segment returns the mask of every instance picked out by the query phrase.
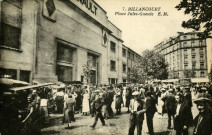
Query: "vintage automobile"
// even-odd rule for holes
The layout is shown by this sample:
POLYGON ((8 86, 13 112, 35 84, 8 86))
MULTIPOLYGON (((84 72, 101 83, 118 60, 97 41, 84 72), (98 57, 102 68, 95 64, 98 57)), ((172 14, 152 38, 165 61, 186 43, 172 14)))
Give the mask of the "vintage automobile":
POLYGON ((5 82, 0 84, 4 88, 3 90, 1 86, 1 101, 2 101, 0 106, 1 108, 0 122, 1 132, 3 134, 11 135, 18 134, 24 134, 26 135, 30 133, 31 132, 29 126, 34 124, 32 123, 33 124, 22 123, 22 122, 26 117, 28 115, 27 110, 28 103, 27 100, 28 95, 32 92, 32 89, 35 89, 46 86, 51 85, 51 83, 42 84, 38 85, 25 86, 21 87, 9 87, 10 85, 9 86, 5 85, 5 82))

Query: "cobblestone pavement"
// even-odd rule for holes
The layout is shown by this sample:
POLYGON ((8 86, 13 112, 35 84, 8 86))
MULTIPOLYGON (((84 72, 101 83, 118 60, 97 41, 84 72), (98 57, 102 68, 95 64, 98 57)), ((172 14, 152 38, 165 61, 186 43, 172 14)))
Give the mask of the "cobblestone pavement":
MULTIPOLYGON (((64 128, 68 125, 66 124, 62 125, 60 124, 42 129, 42 135, 91 135, 126 135, 128 134, 129 122, 129 113, 126 113, 127 109, 126 108, 122 108, 122 114, 120 115, 114 116, 114 118, 105 120, 107 125, 108 126, 102 126, 100 120, 98 122, 94 130, 89 127, 94 122, 94 118, 92 118, 89 116, 81 116, 81 114, 77 114, 75 115, 76 121, 71 123, 71 128, 67 129, 64 128)), ((175 131, 173 130, 169 130, 167 129, 167 125, 168 121, 167 114, 165 114, 162 116, 157 113, 155 113, 154 120, 153 119, 154 125, 154 127, 155 135, 175 135, 175 131)), ((144 119, 142 134, 144 135, 148 135, 148 129, 146 123, 144 119)), ((194 107, 194 117, 197 114, 196 107, 194 107)), ((135 129, 135 134, 137 134, 136 131, 135 129)))

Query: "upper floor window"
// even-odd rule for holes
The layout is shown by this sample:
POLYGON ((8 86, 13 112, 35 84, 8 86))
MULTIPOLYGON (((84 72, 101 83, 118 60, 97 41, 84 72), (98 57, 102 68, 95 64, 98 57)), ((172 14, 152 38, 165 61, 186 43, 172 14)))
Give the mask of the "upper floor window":
POLYGON ((73 61, 73 55, 74 49, 70 47, 60 43, 58 43, 57 48, 57 61, 67 62, 72 63, 73 61))
POLYGON ((187 42, 183 42, 183 47, 187 47, 187 42))
POLYGON ((126 49, 122 48, 122 56, 125 57, 126 57, 126 49))
POLYGON ((126 73, 126 64, 123 64, 123 73, 126 73))
POLYGON ((192 47, 196 46, 194 45, 194 41, 191 42, 191 47, 192 47))
POLYGON ((187 36, 183 36, 183 39, 186 40, 187 38, 187 36))
POLYGON ((130 56, 131 54, 128 50, 128 59, 130 59, 130 56))
POLYGON ((203 46, 203 41, 201 39, 199 42, 199 46, 203 46))
POLYGON ((22 0, 2 0, 0 9, 1 8, 0 33, 0 45, 3 46, 10 48, 20 49, 20 45, 21 29, 22 10, 20 8, 16 7, 18 3, 18 5, 20 5, 22 0), (15 4, 16 6, 14 6, 15 4))
POLYGON ((111 71, 115 71, 116 69, 116 62, 112 60, 110 62, 110 69, 111 71))
POLYGON ((21 7, 22 5, 22 0, 2 0, 5 1, 16 6, 21 7))
POLYGON ((200 77, 204 77, 204 71, 203 71, 201 72, 200 73, 200 77))
POLYGON ((20 28, 9 25, 10 24, 1 23, 1 28, 0 41, 0 45, 12 48, 19 49, 20 49, 20 42, 21 30, 20 28))
POLYGON ((116 51, 116 45, 112 40, 110 43, 110 50, 115 53, 116 51))

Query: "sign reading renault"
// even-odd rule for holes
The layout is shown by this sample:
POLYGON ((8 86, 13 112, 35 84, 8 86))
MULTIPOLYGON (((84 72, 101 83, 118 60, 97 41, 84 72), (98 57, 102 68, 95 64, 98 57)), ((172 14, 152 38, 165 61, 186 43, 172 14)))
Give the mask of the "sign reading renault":
POLYGON ((89 0, 76 0, 79 2, 83 5, 95 15, 96 15, 97 11, 96 13, 97 10, 97 7, 89 0))

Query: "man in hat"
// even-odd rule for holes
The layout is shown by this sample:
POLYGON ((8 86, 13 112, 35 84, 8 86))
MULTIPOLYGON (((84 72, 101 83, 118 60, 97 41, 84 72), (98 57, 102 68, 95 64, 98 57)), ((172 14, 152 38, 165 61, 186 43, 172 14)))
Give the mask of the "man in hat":
POLYGON ((183 98, 182 94, 178 93, 175 97, 177 102, 176 105, 176 113, 174 117, 174 128, 176 131, 176 135, 182 135, 183 132, 183 135, 188 135, 188 130, 189 126, 191 126, 192 121, 189 120, 187 116, 191 113, 191 109, 190 111, 188 105, 183 102, 183 98))
POLYGON ((168 92, 168 93, 165 98, 166 102, 165 102, 168 115, 168 127, 166 128, 171 129, 171 116, 174 120, 175 110, 176 112, 175 108, 176 100, 175 101, 175 97, 174 93, 173 95, 174 91, 171 87, 168 92))
POLYGON ((106 125, 101 111, 102 107, 104 102, 103 102, 102 98, 99 93, 100 91, 101 90, 96 90, 93 92, 97 93, 94 101, 95 113, 95 120, 92 126, 89 126, 94 129, 96 125, 99 118, 100 118, 102 125, 105 126, 106 125))
POLYGON ((156 102, 155 98, 153 98, 151 93, 152 92, 148 91, 145 93, 146 99, 146 119, 149 132, 150 135, 154 135, 153 122, 153 118, 156 111, 157 113, 156 102))
POLYGON ((210 102, 211 102, 210 97, 210 95, 206 93, 200 93, 194 101, 194 102, 197 106, 197 108, 199 112, 199 114, 195 117, 194 122, 194 130, 193 134, 196 135, 211 135, 212 127, 212 112, 209 106, 210 102))
POLYGON ((130 100, 130 104, 129 106, 131 114, 130 115, 130 125, 128 135, 134 135, 135 126, 137 126, 137 135, 141 135, 143 122, 144 118, 145 107, 145 103, 142 99, 141 101, 140 95, 138 91, 136 91, 132 93, 133 99, 130 100))

